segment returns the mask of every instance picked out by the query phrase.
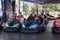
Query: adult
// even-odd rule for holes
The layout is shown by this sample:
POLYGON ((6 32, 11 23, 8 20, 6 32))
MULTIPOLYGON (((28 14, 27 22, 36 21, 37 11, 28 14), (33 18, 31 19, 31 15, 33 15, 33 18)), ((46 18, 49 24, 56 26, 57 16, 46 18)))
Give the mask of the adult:
POLYGON ((36 16, 36 15, 33 11, 29 17, 28 17, 27 21, 34 21, 36 16))

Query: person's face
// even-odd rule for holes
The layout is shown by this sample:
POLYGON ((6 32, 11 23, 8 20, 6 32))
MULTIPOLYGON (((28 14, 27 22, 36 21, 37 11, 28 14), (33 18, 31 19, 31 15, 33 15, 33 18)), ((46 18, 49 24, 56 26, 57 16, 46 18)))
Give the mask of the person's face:
POLYGON ((35 20, 40 19, 37 17, 35 17, 35 20))
POLYGON ((34 15, 36 14, 32 14, 32 17, 36 16, 34 15))
POLYGON ((35 17, 35 20, 39 18, 35 17))

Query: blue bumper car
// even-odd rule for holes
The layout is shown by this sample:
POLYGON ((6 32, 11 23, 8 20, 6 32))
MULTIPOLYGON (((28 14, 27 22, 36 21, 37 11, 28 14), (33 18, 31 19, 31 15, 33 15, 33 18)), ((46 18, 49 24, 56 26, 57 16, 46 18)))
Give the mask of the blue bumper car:
POLYGON ((29 21, 24 24, 22 26, 20 30, 20 32, 28 33, 32 33, 43 32, 45 31, 46 26, 44 22, 43 21, 41 25, 40 25, 37 23, 33 21, 29 21))

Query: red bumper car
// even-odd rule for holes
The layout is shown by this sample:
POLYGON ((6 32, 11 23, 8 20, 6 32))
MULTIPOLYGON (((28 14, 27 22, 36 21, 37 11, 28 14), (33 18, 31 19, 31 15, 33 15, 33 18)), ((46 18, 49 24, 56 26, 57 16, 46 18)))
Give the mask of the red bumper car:
POLYGON ((58 33, 60 33, 60 18, 59 18, 55 20, 53 24, 52 31, 53 34, 58 33))

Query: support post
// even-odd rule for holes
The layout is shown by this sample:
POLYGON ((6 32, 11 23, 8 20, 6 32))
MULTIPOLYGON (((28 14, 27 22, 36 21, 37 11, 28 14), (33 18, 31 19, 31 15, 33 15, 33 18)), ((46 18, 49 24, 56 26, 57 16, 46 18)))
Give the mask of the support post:
POLYGON ((2 20, 4 24, 6 21, 6 0, 1 0, 2 8, 2 20))

